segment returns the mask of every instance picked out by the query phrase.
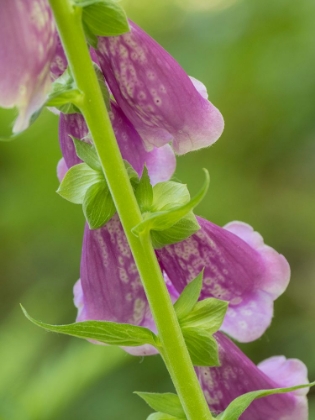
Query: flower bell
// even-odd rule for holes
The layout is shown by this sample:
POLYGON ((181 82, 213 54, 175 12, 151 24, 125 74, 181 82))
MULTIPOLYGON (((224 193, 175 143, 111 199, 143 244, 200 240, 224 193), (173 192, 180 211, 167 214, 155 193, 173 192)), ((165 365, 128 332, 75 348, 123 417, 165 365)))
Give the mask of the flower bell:
POLYGON ((241 222, 232 222, 222 228, 202 218, 197 218, 201 229, 183 242, 178 243, 159 249, 157 253, 161 266, 168 276, 176 289, 181 292, 187 284, 204 269, 203 288, 201 294, 201 299, 212 297, 229 301, 229 307, 223 325, 221 329, 240 342, 248 342, 259 338, 270 324, 273 313, 273 302, 287 287, 290 276, 290 267, 285 258, 270 247, 264 244, 263 239, 251 226, 241 222))
POLYGON ((216 107, 207 100, 207 92, 203 84, 189 77, 175 60, 153 39, 134 23, 130 22, 131 31, 124 35, 113 37, 99 37, 98 42, 98 47, 96 51, 102 71, 113 95, 122 110, 140 135, 147 150, 171 143, 176 154, 182 154, 208 146, 215 142, 221 136, 224 126, 223 117, 216 107))
MULTIPOLYGON (((219 414, 237 397, 250 391, 289 387, 308 383, 307 370, 304 364, 296 359, 287 359, 283 356, 272 357, 264 361, 257 366, 244 355, 232 341, 219 332, 215 334, 219 347, 219 355, 221 366, 212 368, 204 367, 196 367, 197 374, 209 406, 214 414, 219 414)), ((240 420, 308 420, 308 409, 306 395, 309 388, 304 388, 293 392, 265 397, 253 402, 240 417, 240 420)))
POLYGON ((51 84, 49 72, 50 64, 54 56, 57 36, 55 26, 47 0, 2 0, 0 18, 0 106, 6 108, 17 107, 19 112, 18 117, 14 125, 13 132, 17 133, 26 129, 29 125, 33 115, 41 108, 44 103, 51 84))
MULTIPOLYGON (((145 150, 142 142, 140 136, 116 104, 112 102, 111 107, 110 117, 120 150, 123 158, 130 163, 140 177, 146 164, 152 184, 168 180, 173 174, 176 164, 174 152, 168 144, 160 148, 155 148, 149 152, 145 150)), ((74 145, 70 137, 70 135, 83 140, 89 133, 83 118, 80 114, 60 115, 59 135, 60 143, 64 158, 69 169, 73 165, 81 163, 75 152, 74 145)))

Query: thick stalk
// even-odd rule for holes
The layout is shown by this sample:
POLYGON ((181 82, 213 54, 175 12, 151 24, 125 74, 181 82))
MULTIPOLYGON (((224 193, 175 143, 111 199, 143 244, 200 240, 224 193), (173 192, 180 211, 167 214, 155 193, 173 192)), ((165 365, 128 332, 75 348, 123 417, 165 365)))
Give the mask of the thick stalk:
POLYGON ((137 266, 150 306, 157 328, 162 347, 163 357, 188 419, 193 420, 209 420, 213 418, 210 412, 197 378, 187 350, 181 330, 148 234, 141 240, 131 233, 131 229, 143 220, 129 180, 117 143, 94 70, 86 43, 81 21, 81 9, 73 6, 70 0, 49 0, 72 73, 78 88, 82 94, 81 100, 78 104, 90 131, 110 190, 137 266))

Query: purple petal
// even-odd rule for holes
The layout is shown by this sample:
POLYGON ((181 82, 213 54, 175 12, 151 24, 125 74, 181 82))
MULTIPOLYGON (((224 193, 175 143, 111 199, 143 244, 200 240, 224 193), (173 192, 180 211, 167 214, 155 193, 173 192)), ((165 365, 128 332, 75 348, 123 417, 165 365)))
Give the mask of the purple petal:
POLYGON ((68 166, 66 165, 65 160, 64 158, 61 158, 58 163, 57 166, 57 176, 60 183, 63 179, 65 175, 68 170, 68 166))
POLYGON ((50 71, 51 79, 54 80, 61 76, 67 68, 68 64, 66 56, 64 52, 62 44, 60 39, 58 35, 57 37, 55 54, 52 62, 50 66, 50 71))
POLYGON ((113 94, 117 102, 140 135, 149 151, 153 146, 160 147, 165 144, 171 142, 176 153, 182 154, 211 145, 219 138, 223 130, 224 124, 222 114, 205 97, 204 87, 200 90, 201 82, 194 84, 177 62, 158 44, 134 23, 130 22, 131 32, 117 37, 99 38, 97 53, 102 70, 113 94))
MULTIPOLYGON (((216 338, 219 345, 219 354, 221 366, 216 368, 200 367, 196 369, 200 382, 209 405, 214 413, 220 413, 238 396, 251 391, 299 385, 308 383, 306 367, 303 363, 295 359, 287 359, 283 356, 274 357, 263 362, 257 367, 226 337, 221 333, 217 333, 216 338)), ((304 389, 294 392, 265 397, 253 402, 240 418, 240 420, 308 420, 307 400, 305 395, 309 389, 304 389)))
MULTIPOLYGON (((50 73, 52 80, 54 80, 61 76, 67 68, 68 66, 68 62, 59 36, 57 36, 56 48, 54 58, 51 64, 50 69, 50 73)), ((92 49, 90 50, 92 61, 95 63, 99 65, 98 58, 94 50, 92 49)))
POLYGON ((239 341, 244 342, 252 341, 260 337, 269 325, 273 314, 273 301, 286 289, 290 275, 290 268, 284 257, 271 248, 265 245, 260 235, 254 231, 250 226, 240 222, 233 222, 222 228, 206 220, 198 218, 201 229, 185 241, 171 245, 157 251, 158 257, 163 268, 178 291, 181 292, 187 283, 197 276, 204 267, 204 280, 201 299, 212 296, 221 299, 229 301, 229 307, 221 329, 239 341))
MULTIPOLYGON (((117 105, 112 103, 110 115, 114 130, 123 158, 130 163, 140 176, 146 163, 152 184, 159 182, 168 180, 172 175, 175 169, 176 162, 174 153, 168 144, 159 149, 155 148, 149 152, 145 150, 140 137, 134 128, 117 105)), ((68 167, 70 167, 80 162, 79 158, 76 156, 73 143, 69 135, 82 139, 87 136, 88 130, 82 116, 78 114, 72 114, 68 115, 60 115, 59 136, 62 152, 68 167)))
MULTIPOLYGON (((156 332, 156 329, 139 275, 129 246, 118 217, 114 216, 103 228, 91 231, 86 226, 84 237, 81 264, 81 280, 76 283, 74 290, 75 304, 78 309, 78 316, 77 321, 94 320, 103 320, 122 323, 130 323, 135 325, 144 326, 156 332)), ((142 355, 157 354, 156 349, 148 345, 138 347, 125 347, 126 351, 135 355, 142 355)), ((172 286, 165 278, 171 294, 172 286)), ((176 294, 172 300, 176 300, 176 294)))
POLYGON ((31 117, 44 104, 50 85, 49 67, 54 55, 56 44, 56 31, 49 6, 46 0, 2 0, 0 18, 0 90, 1 94, 0 101, 0 106, 7 108, 17 107, 20 112, 13 129, 14 134, 28 128, 31 117))

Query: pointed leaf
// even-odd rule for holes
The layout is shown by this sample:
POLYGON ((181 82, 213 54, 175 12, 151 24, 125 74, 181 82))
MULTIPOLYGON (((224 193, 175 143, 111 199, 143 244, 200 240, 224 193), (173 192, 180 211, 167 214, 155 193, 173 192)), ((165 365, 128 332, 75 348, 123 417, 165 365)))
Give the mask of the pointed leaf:
POLYGON ((94 145, 93 145, 82 140, 76 138, 72 136, 70 136, 74 144, 76 151, 77 156, 88 165, 88 166, 96 171, 102 171, 102 168, 95 148, 94 145))
POLYGON ((139 183, 135 191, 135 195, 142 213, 149 211, 152 204, 153 196, 153 190, 150 181, 147 168, 145 166, 143 172, 143 173, 139 183))
POLYGON ((85 163, 81 163, 72 167, 68 170, 59 187, 57 193, 69 201, 76 204, 82 204, 86 193, 90 186, 102 180, 103 176, 100 172, 96 172, 87 165, 85 163))
POLYGON ((89 26, 82 20, 82 24, 87 43, 92 47, 95 49, 99 48, 98 47, 98 40, 97 36, 93 33, 89 26))
POLYGON ((110 94, 106 85, 103 73, 102 72, 98 65, 95 63, 93 63, 93 65, 99 84, 102 94, 106 107, 108 111, 111 109, 110 102, 110 94))
POLYGON ((178 396, 172 393, 167 393, 161 394, 157 393, 135 392, 138 395, 154 410, 173 416, 176 418, 185 418, 185 414, 178 396))
POLYGON ((187 203, 183 205, 177 207, 171 210, 165 211, 160 211, 155 213, 151 213, 146 216, 145 220, 133 228, 132 231, 136 236, 140 235, 151 230, 164 230, 169 228, 180 220, 190 212, 193 208, 197 206, 204 197, 207 191, 209 184, 209 175, 207 170, 205 170, 206 178, 205 184, 196 196, 187 203))
POLYGON ((134 169, 129 163, 128 161, 124 160, 125 167, 131 183, 134 187, 134 188, 138 185, 139 181, 139 178, 137 173, 134 169))
POLYGON ((175 302, 174 306, 178 319, 180 320, 189 314, 192 310, 196 304, 199 298, 201 291, 202 287, 203 275, 203 270, 199 275, 186 286, 176 302, 175 302))
POLYGON ((176 182, 170 181, 157 183, 153 188, 153 200, 151 210, 151 212, 170 210, 175 208, 181 205, 188 203, 190 199, 190 195, 188 190, 187 185, 176 182))
POLYGON ((64 73, 57 79, 56 79, 52 85, 52 88, 49 94, 45 105, 47 106, 60 108, 70 103, 73 104, 77 103, 80 99, 82 95, 80 91, 77 88, 74 80, 72 76, 69 68, 64 71, 64 73))
POLYGON ((31 317, 21 305, 24 315, 34 324, 49 331, 60 333, 86 339, 94 340, 111 345, 138 346, 145 344, 150 344, 154 346, 158 346, 157 337, 149 329, 129 324, 121 324, 112 322, 100 321, 91 321, 81 322, 65 325, 51 325, 38 321, 31 317))
POLYGON ((186 327, 183 327, 182 330, 186 344, 192 360, 192 363, 196 366, 219 366, 220 364, 218 353, 218 348, 216 340, 209 334, 205 332, 186 327))
POLYGON ((130 30, 127 18, 123 8, 121 6, 116 0, 74 0, 75 5, 83 8, 83 23, 89 28, 90 32, 98 36, 116 36, 128 32, 130 30))
POLYGON ((231 402, 224 412, 220 414, 217 418, 221 420, 238 420, 239 418, 244 412, 247 408, 254 400, 267 396, 281 393, 285 393, 304 388, 314 386, 315 382, 311 383, 297 386, 286 388, 282 388, 263 390, 256 391, 250 392, 240 396, 231 402))
POLYGON ((228 306, 228 302, 221 300, 213 298, 209 298, 201 301, 196 304, 190 313, 188 313, 180 319, 180 323, 182 327, 188 327, 200 330, 204 330, 208 333, 212 334, 219 330, 223 322, 228 306))
POLYGON ((172 416, 171 415, 159 412, 155 413, 153 413, 147 417, 147 420, 175 420, 177 419, 182 420, 186 420, 186 417, 182 417, 180 418, 172 416))
POLYGON ((104 179, 103 181, 93 184, 86 192, 83 202, 83 211, 86 219, 88 223, 90 229, 97 229, 101 227, 107 223, 112 217, 116 213, 116 209, 108 187, 104 179))
POLYGON ((191 210, 185 217, 183 217, 180 221, 176 223, 171 227, 162 231, 151 230, 151 237, 152 243, 155 249, 160 249, 167 245, 173 244, 185 240, 200 229, 200 227, 195 216, 191 210))

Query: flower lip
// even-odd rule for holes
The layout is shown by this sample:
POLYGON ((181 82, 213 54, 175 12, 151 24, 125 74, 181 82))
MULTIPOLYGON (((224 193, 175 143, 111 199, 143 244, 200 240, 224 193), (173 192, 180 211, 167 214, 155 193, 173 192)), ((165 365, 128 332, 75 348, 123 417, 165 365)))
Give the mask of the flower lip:
POLYGON ((245 342, 252 341, 260 337, 269 325, 273 314, 273 302, 286 288, 289 280, 290 268, 284 257, 263 243, 262 237, 248 225, 240 222, 233 222, 222 228, 202 218, 198 218, 201 229, 185 241, 170 245, 156 252, 163 268, 178 291, 181 292, 187 283, 193 279, 204 267, 204 279, 201 300, 210 296, 229 301, 229 307, 221 329, 238 341, 245 342))
MULTIPOLYGON (((251 391, 294 386, 308 383, 306 366, 298 359, 287 359, 283 356, 273 357, 264 361, 257 366, 248 359, 235 344, 221 333, 215 333, 219 346, 219 354, 221 366, 213 368, 197 368, 196 370, 202 387, 209 405, 213 412, 220 413, 229 405, 232 400, 241 395, 251 391)), ((305 395, 308 388, 285 394, 274 395, 255 400, 246 410, 239 420, 308 420, 307 400, 305 395)))

